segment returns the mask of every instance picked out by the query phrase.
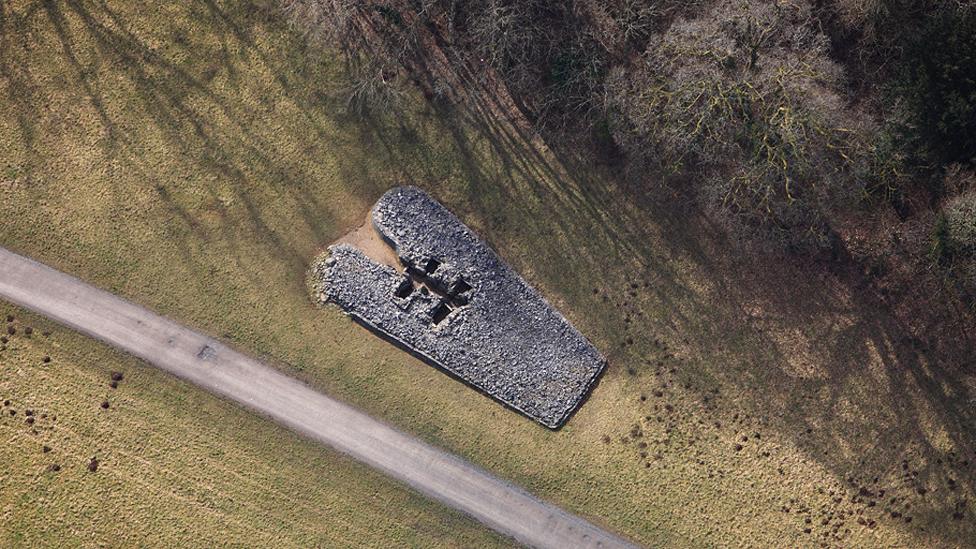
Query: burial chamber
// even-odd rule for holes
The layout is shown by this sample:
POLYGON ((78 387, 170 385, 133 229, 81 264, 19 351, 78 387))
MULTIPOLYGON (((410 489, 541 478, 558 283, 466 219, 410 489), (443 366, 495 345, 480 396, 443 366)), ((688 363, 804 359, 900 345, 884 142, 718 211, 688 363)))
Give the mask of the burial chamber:
POLYGON ((332 303, 371 330, 552 430, 563 425, 584 399, 591 386, 607 364, 605 358, 562 315, 451 212, 417 187, 396 187, 384 194, 371 211, 371 222, 386 243, 393 247, 401 265, 388 265, 375 261, 351 244, 336 244, 312 267, 316 298, 321 303, 332 303))

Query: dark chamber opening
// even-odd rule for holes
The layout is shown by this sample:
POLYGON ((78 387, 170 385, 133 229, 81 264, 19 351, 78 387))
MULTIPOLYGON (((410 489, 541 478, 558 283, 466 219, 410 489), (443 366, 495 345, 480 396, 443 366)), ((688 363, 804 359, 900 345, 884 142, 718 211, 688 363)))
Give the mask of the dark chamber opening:
POLYGON ((433 313, 432 320, 433 324, 438 324, 446 318, 451 311, 450 307, 442 300, 433 313))
POLYGON ((450 292, 450 296, 456 296, 462 294, 467 291, 473 289, 463 278, 459 278, 452 286, 450 292))
POLYGON ((414 290, 414 286, 411 278, 408 276, 400 283, 395 292, 396 297, 401 298, 405 298, 409 296, 414 290))

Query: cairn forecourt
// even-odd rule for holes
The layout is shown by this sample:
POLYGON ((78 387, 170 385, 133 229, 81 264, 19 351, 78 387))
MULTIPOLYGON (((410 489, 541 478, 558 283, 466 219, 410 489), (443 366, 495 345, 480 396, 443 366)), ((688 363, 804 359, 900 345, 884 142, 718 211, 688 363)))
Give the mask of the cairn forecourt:
POLYGON ((398 187, 387 192, 373 207, 372 222, 382 237, 393 247, 405 269, 402 274, 391 266, 377 263, 349 243, 330 246, 328 256, 313 267, 318 301, 334 303, 362 324, 549 428, 559 428, 579 405, 606 364, 604 357, 557 311, 451 212, 417 187, 398 187))

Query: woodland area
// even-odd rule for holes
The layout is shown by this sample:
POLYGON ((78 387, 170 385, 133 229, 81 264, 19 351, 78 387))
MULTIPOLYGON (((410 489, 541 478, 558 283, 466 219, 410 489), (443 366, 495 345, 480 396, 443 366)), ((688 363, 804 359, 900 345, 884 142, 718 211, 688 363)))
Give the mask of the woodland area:
POLYGON ((681 196, 727 233, 742 253, 855 262, 884 294, 907 296, 937 316, 972 317, 976 299, 976 3, 950 0, 798 0, 787 2, 756 0, 569 0, 561 3, 538 0, 402 0, 369 2, 353 0, 285 0, 286 9, 301 28, 343 52, 351 77, 341 88, 350 109, 359 113, 389 111, 410 85, 418 85, 432 102, 450 105, 479 94, 494 95, 502 113, 553 148, 606 169, 640 195, 681 196))

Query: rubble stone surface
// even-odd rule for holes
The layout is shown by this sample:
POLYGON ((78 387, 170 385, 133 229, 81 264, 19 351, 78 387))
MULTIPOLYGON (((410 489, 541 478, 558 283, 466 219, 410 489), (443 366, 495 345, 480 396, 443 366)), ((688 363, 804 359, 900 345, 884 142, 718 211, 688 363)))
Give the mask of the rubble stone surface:
POLYGON ((576 408, 607 363, 601 354, 561 315, 453 214, 420 189, 402 186, 388 191, 375 205, 371 217, 376 230, 395 248, 405 272, 375 262, 355 247, 344 243, 330 247, 328 256, 313 267, 318 301, 334 303, 362 324, 549 428, 559 428, 576 408))

